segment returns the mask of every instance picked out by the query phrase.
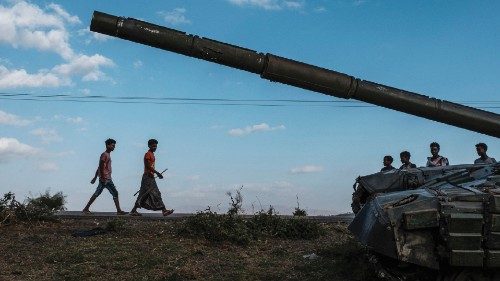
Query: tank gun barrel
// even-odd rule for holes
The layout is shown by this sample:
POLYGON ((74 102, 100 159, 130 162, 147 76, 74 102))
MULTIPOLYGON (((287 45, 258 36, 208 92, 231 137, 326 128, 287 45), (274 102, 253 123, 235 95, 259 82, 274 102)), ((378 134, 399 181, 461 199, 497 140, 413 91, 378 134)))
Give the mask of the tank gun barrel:
POLYGON ((259 53, 252 50, 198 36, 131 18, 119 17, 95 11, 92 18, 90 30, 96 32, 120 38, 220 64, 257 74, 262 78, 345 99, 354 99, 462 128, 500 138, 500 114, 482 110, 375 83, 359 79, 349 75, 316 66, 270 54, 259 53))

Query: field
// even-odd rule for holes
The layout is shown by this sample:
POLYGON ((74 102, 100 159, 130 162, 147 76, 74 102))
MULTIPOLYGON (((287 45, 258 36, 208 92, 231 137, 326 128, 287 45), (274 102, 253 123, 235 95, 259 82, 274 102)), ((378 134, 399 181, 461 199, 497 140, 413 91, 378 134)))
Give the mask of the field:
POLYGON ((367 251, 357 244, 348 232, 345 224, 325 223, 321 225, 326 232, 318 238, 310 240, 268 237, 255 240, 244 246, 226 241, 214 242, 206 239, 182 235, 177 231, 182 221, 153 221, 131 220, 115 221, 86 219, 88 220, 64 220, 56 222, 37 222, 33 224, 17 224, 0 227, 0 280, 375 280, 379 274, 367 255, 367 251), (88 230, 100 226, 107 226, 112 230, 104 234, 88 237, 73 237, 72 233, 77 230, 88 230))

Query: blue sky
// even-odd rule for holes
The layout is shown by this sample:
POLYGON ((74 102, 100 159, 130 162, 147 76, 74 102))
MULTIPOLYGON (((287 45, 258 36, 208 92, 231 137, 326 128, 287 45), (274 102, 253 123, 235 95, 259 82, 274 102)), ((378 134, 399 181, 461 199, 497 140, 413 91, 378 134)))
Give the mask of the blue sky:
MULTIPOLYGON (((221 41, 306 62, 349 74, 360 78, 435 97, 485 107, 499 114, 500 34, 499 1, 350 1, 215 0, 204 1, 0 1, 0 161, 0 192, 14 191, 20 198, 48 190, 65 192, 70 210, 81 210, 97 186, 90 183, 106 138, 111 137, 118 141, 113 155, 113 179, 118 188, 124 209, 131 209, 135 198, 131 196, 138 188, 142 171, 142 159, 149 138, 158 138, 157 168, 169 168, 167 178, 158 182, 166 204, 180 212, 190 212, 210 207, 224 211, 229 203, 225 192, 243 187, 245 210, 250 211, 273 204, 284 214, 296 206, 296 195, 311 214, 332 214, 349 210, 353 181, 359 175, 369 174, 380 170, 382 157, 387 154, 397 157, 401 150, 410 150, 414 164, 425 165, 429 142, 438 141, 452 164, 470 163, 476 158, 474 144, 486 141, 491 156, 500 158, 500 143, 498 139, 394 111, 376 107, 338 107, 338 99, 264 80, 255 75, 126 41, 90 33, 88 28, 93 10, 121 16, 133 17, 221 41), (86 100, 93 95, 116 97, 157 97, 276 100, 287 99, 326 101, 320 104, 260 102, 285 105, 273 107, 213 104, 209 105, 136 103, 69 102, 56 98, 37 98, 45 101, 18 100, 23 97, 62 94, 86 100), (5 94, 28 94, 6 98, 5 94)), ((113 211, 111 196, 104 192, 93 206, 93 210, 113 211)))

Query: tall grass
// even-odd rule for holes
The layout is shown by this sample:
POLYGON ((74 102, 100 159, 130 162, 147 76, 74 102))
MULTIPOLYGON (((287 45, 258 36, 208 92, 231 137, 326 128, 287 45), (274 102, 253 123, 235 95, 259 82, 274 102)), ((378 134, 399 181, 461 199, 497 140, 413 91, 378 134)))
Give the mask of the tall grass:
POLYGON ((37 197, 29 197, 22 202, 16 200, 15 194, 11 192, 6 193, 0 200, 0 225, 4 225, 13 224, 19 222, 30 222, 48 220, 54 220, 54 215, 57 211, 64 210, 65 196, 62 192, 58 192, 53 195, 52 196, 48 190, 43 194, 41 194, 37 197))

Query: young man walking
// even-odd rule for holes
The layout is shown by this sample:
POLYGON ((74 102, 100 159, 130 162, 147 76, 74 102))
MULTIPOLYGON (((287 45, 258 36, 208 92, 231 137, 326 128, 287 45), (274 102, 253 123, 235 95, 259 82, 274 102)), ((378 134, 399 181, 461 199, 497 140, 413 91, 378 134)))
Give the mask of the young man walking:
POLYGON ((150 210, 157 211, 161 209, 163 216, 167 216, 173 213, 174 210, 167 210, 165 206, 161 197, 161 193, 156 183, 155 178, 155 174, 158 178, 163 179, 163 175, 156 170, 155 169, 155 157, 154 152, 156 151, 158 142, 156 139, 149 139, 148 144, 149 150, 145 153, 144 160, 144 173, 142 177, 140 191, 137 199, 133 208, 130 213, 130 215, 137 216, 141 216, 141 214, 137 212, 137 208, 144 208, 150 210))
POLYGON ((112 171, 111 162, 111 152, 114 151, 117 142, 113 139, 108 139, 105 141, 106 147, 106 151, 101 154, 98 167, 95 173, 95 177, 91 180, 91 184, 95 183, 97 178, 99 177, 99 183, 94 194, 91 197, 89 201, 85 207, 82 212, 85 214, 89 214, 91 213, 89 209, 91 205, 95 200, 102 192, 105 187, 111 194, 113 198, 118 215, 123 215, 127 212, 122 211, 120 207, 118 196, 118 192, 112 180, 111 175, 112 171))

